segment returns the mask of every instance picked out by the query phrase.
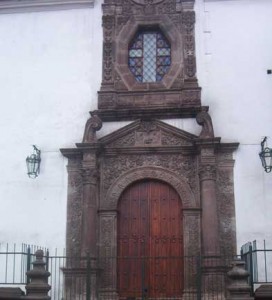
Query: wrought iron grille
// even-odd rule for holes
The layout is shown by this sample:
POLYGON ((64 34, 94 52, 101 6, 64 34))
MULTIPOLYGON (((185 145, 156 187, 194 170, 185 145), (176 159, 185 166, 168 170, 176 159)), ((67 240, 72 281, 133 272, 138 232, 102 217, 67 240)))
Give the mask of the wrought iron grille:
POLYGON ((128 64, 130 70, 135 77, 138 82, 160 82, 168 71, 170 67, 171 63, 171 48, 170 44, 166 38, 160 30, 154 30, 152 31, 141 31, 137 33, 135 37, 132 41, 129 47, 129 59, 128 64))

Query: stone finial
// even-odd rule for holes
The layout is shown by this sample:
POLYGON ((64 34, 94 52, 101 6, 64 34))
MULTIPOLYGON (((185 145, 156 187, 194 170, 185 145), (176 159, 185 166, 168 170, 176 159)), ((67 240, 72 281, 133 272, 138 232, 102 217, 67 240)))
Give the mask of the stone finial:
POLYGON ((235 259, 232 263, 232 268, 227 274, 231 281, 230 285, 228 286, 229 296, 226 300, 253 300, 253 297, 250 296, 250 293, 251 289, 247 281, 249 274, 247 270, 245 270, 245 263, 243 260, 239 259, 235 259))
POLYGON ((197 123, 202 126, 202 130, 199 137, 202 138, 214 138, 214 132, 213 127, 212 120, 210 116, 207 111, 201 111, 201 112, 197 114, 196 119, 197 123))
POLYGON ((92 143, 97 141, 96 132, 97 131, 99 131, 102 127, 102 122, 95 111, 93 112, 91 112, 91 116, 88 120, 85 126, 84 136, 83 139, 83 143, 92 143))
POLYGON ((26 292, 27 290, 26 296, 22 297, 22 299, 29 300, 50 300, 51 298, 48 294, 48 293, 51 288, 51 287, 48 283, 48 278, 50 274, 45 268, 46 263, 44 262, 43 258, 44 254, 42 250, 37 250, 35 254, 36 258, 36 259, 33 263, 33 269, 29 271, 26 273, 29 279, 30 279, 30 283, 26 285, 26 292))

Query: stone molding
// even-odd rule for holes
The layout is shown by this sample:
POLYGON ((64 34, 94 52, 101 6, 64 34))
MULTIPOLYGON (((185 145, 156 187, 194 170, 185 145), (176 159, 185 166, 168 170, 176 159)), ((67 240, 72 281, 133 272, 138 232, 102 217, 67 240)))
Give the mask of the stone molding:
POLYGON ((192 208, 197 208, 198 206, 197 202, 193 193, 185 178, 170 171, 162 168, 156 167, 143 167, 128 171, 114 181, 106 194, 105 201, 102 205, 101 209, 117 209, 118 201, 123 191, 132 183, 142 179, 157 179, 166 182, 176 190, 179 195, 182 202, 182 207, 187 209, 192 208))
POLYGON ((60 10, 74 9, 83 8, 92 8, 94 5, 94 0, 5 0, 0 2, 0 14, 8 14, 13 13, 30 12, 47 11, 60 10))

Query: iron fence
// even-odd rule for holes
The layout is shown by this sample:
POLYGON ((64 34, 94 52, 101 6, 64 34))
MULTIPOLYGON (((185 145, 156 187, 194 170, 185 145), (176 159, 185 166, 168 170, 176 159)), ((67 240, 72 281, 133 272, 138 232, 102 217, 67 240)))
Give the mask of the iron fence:
POLYGON ((256 288, 261 284, 272 283, 272 249, 267 249, 266 245, 266 241, 263 241, 263 248, 258 250, 257 241, 252 241, 254 242, 249 242, 245 244, 241 247, 241 258, 246 262, 246 268, 249 273, 249 277, 248 281, 251 287, 251 295, 253 295, 256 288))
POLYGON ((39 249, 44 250, 46 262, 49 254, 48 249, 39 246, 23 244, 19 245, 13 244, 14 245, 4 244, 0 244, 0 284, 8 286, 11 285, 20 285, 24 286, 28 283, 28 279, 25 273, 31 269, 31 265, 35 257, 35 252, 39 249))
MULTIPOLYGON (((176 257, 103 257, 96 259, 89 257, 67 257, 64 251, 61 255, 56 251, 52 254, 45 248, 23 244, 10 246, 1 244, 0 249, 0 286, 18 286, 25 290, 25 285, 29 282, 25 272, 30 270, 35 257, 35 251, 41 248, 44 252, 44 260, 46 264, 46 268, 51 274, 48 281, 51 286, 50 295, 52 300, 91 300, 95 299, 108 300, 118 299, 122 300, 143 299, 179 299, 183 298, 187 300, 222 300, 226 298, 228 279, 226 275, 230 267, 233 257, 208 257, 198 256, 176 257)), ((272 283, 272 249, 267 249, 265 241, 262 249, 258 249, 256 241, 245 244, 241 249, 241 257, 246 263, 246 269, 250 272, 249 280, 252 296, 257 285, 265 283, 272 283)))
MULTIPOLYGON (((210 300, 225 300, 227 280, 226 274, 231 264, 232 258, 194 256, 180 257, 103 257, 96 259, 89 257, 67 257, 64 253, 59 256, 57 251, 51 256, 48 250, 44 249, 46 268, 51 274, 49 281, 51 288, 50 295, 52 300, 92 300, 96 299, 105 300, 163 299, 210 300)), ((20 247, 6 247, 4 251, 0 251, 0 264, 1 268, 0 285, 7 285, 20 286, 24 291, 24 286, 29 282, 25 273, 29 270, 34 259, 34 251, 41 248, 24 245, 20 247)))

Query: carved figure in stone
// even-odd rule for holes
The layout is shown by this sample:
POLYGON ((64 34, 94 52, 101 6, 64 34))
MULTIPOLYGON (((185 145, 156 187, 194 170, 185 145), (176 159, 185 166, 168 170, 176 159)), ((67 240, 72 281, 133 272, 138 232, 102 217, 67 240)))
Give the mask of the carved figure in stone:
POLYGON ((212 122, 212 120, 210 116, 207 111, 202 111, 196 116, 196 120, 198 124, 202 126, 202 130, 200 134, 200 138, 214 138, 214 132, 212 122))
POLYGON ((85 129, 83 140, 83 143, 92 143, 97 141, 96 132, 97 131, 99 131, 102 127, 102 122, 101 120, 95 112, 91 112, 91 118, 89 118, 86 124, 85 129))

